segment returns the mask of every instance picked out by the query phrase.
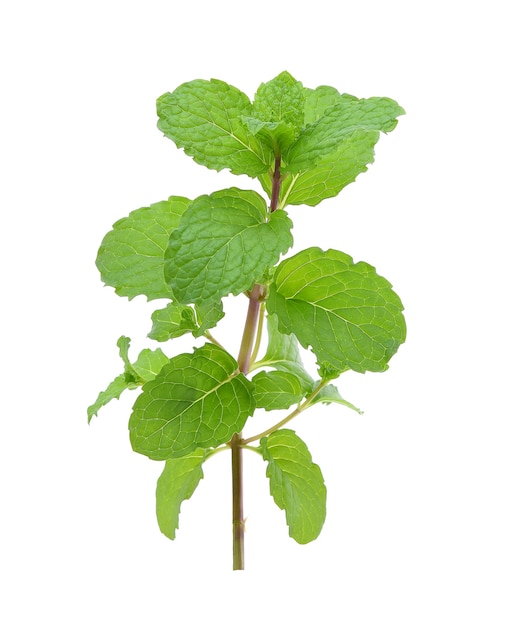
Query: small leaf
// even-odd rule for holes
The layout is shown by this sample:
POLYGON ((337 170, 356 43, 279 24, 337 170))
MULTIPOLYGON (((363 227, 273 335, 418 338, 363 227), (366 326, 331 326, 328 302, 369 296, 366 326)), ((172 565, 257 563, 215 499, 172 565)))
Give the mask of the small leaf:
POLYGON ((190 331, 195 338, 204 335, 206 331, 215 326, 224 315, 221 302, 212 303, 208 303, 208 307, 196 307, 196 312, 191 306, 183 305, 174 302, 170 302, 164 309, 155 310, 152 316, 153 325, 148 337, 157 341, 162 342, 182 336, 190 331))
POLYGON ((293 78, 288 72, 284 71, 270 81, 261 84, 255 95, 253 106, 253 115, 257 118, 266 122, 278 122, 283 121, 291 127, 299 131, 303 128, 304 122, 305 90, 302 83, 293 78))
POLYGON ((363 262, 354 264, 350 256, 335 250, 322 251, 318 248, 309 248, 283 261, 276 270, 274 280, 270 287, 267 305, 269 312, 278 316, 280 332, 294 333, 303 347, 311 346, 320 365, 342 372, 349 368, 358 372, 386 370, 390 359, 405 339, 406 328, 400 299, 391 288, 390 283, 376 273, 374 268, 363 262))
POLYGON ((318 403, 328 404, 335 403, 340 404, 360 414, 360 416, 364 412, 351 403, 342 398, 338 390, 334 384, 330 384, 323 387, 317 395, 311 400, 310 407, 318 403))
POLYGON ((297 136, 296 130, 283 121, 275 122, 265 122, 253 117, 244 116, 242 120, 252 135, 259 139, 262 143, 267 145, 273 152, 275 156, 279 155, 289 146, 293 143, 297 136))
POLYGON ((394 129, 397 124, 397 117, 404 114, 404 110, 394 101, 388 98, 352 99, 348 97, 341 97, 339 103, 327 109, 321 118, 309 126, 301 133, 296 141, 288 150, 284 156, 287 172, 296 173, 313 167, 340 147, 340 143, 357 131, 372 132, 377 131, 388 132, 394 129))
POLYGON ((164 342, 170 339, 179 337, 198 328, 192 307, 171 302, 165 308, 154 311, 151 317, 153 323, 152 328, 148 336, 150 338, 160 342, 164 342))
POLYGON ((193 337, 199 337, 205 334, 209 329, 214 328, 217 324, 224 316, 223 306, 221 301, 213 301, 206 303, 201 303, 196 305, 196 312, 198 323, 198 328, 193 333, 193 337))
POLYGON ((87 410, 88 418, 88 422, 90 422, 94 416, 98 415, 98 411, 112 400, 120 398, 122 392, 129 388, 129 386, 124 375, 123 374, 116 377, 108 386, 104 391, 100 392, 96 400, 87 410))
POLYGON ((169 364, 169 358, 164 354, 160 348, 155 349, 157 350, 143 349, 140 353, 137 359, 132 366, 137 375, 142 382, 140 384, 153 380, 161 370, 163 366, 169 364))
POLYGON ((253 377, 252 381, 255 385, 254 396, 257 408, 264 408, 266 411, 284 409, 288 409, 291 405, 299 402, 304 395, 302 389, 300 380, 292 373, 281 371, 275 371, 271 372, 260 372, 253 377))
POLYGON ((304 126, 304 112, 305 90, 300 82, 295 80, 288 72, 283 72, 277 77, 266 83, 261 84, 255 95, 253 106, 253 114, 242 118, 249 131, 272 149, 275 155, 279 155, 292 144, 304 126))
POLYGON ((153 351, 149 349, 142 350, 138 358, 134 364, 129 361, 128 354, 131 339, 125 336, 121 336, 116 343, 119 349, 120 356, 124 364, 124 373, 118 376, 110 383, 105 391, 100 392, 97 399, 94 404, 88 407, 88 422, 90 422, 93 416, 97 415, 99 410, 107 404, 113 399, 119 399, 122 392, 128 389, 134 389, 153 379, 164 365, 169 362, 168 357, 159 349, 153 351))
POLYGON ((192 496, 200 481, 204 477, 202 466, 206 456, 205 450, 199 449, 183 457, 167 460, 163 471, 157 482, 156 497, 156 510, 159 527, 162 533, 174 541, 179 524, 179 515, 182 502, 192 496))
POLYGON ((248 131, 241 118, 253 114, 250 99, 238 89, 222 81, 213 79, 211 81, 196 80, 183 84, 173 92, 164 94, 157 100, 158 128, 198 163, 218 171, 229 168, 233 174, 245 174, 254 178, 268 169, 272 160, 272 152, 248 131))
POLYGON ((283 429, 275 431, 260 441, 263 457, 268 463, 266 474, 270 480, 270 491, 278 507, 285 510, 287 523, 289 527, 289 535, 300 544, 305 544, 317 538, 321 531, 326 517, 326 489, 321 471, 318 465, 314 464, 306 445, 292 430, 283 429))
POLYGON ((125 296, 131 299, 139 295, 144 295, 150 300, 161 298, 172 298, 172 293, 164 279, 164 255, 171 233, 178 225, 182 215, 191 201, 182 197, 172 196, 167 200, 131 212, 129 216, 116 222, 104 238, 98 252, 96 263, 104 283, 115 288, 115 292, 120 296, 125 296))
POLYGON ((278 326, 278 318, 274 315, 267 315, 268 344, 266 352, 263 358, 253 365, 252 369, 256 369, 262 367, 270 367, 276 370, 292 374, 300 380, 303 395, 310 393, 313 389, 314 383, 313 379, 305 369, 302 361, 298 344, 296 337, 292 334, 280 333, 278 326))
POLYGON ((116 344, 119 349, 119 355, 123 362, 125 367, 125 374, 128 374, 132 376, 134 380, 137 378, 137 374, 133 368, 128 356, 128 353, 131 341, 129 337, 124 336, 120 336, 116 344))
POLYGON ((283 253, 292 245, 291 227, 292 223, 284 211, 276 211, 268 217, 265 200, 255 192, 233 189, 219 191, 209 196, 201 196, 192 202, 189 210, 185 213, 179 226, 172 234, 166 254, 165 276, 176 298, 183 304, 217 301, 230 293, 236 295, 251 288, 268 268, 272 267, 283 253))
POLYGON ((238 369, 237 363, 224 349, 212 344, 207 344, 189 354, 182 354, 170 359, 153 381, 145 384, 142 393, 135 402, 129 424, 131 444, 134 450, 155 460, 163 460, 185 456, 196 449, 215 447, 228 441, 234 433, 241 431, 248 417, 254 413, 255 405, 252 393, 253 386, 238 369))

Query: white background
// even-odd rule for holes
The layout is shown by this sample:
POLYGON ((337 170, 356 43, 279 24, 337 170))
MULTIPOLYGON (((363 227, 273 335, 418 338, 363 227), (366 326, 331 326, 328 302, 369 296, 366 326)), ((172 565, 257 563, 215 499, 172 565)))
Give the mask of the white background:
MULTIPOLYGON (((468 625, 513 624, 513 486, 511 236, 511 36, 505 2, 399 2, 186 2, 47 2, 5 2, 0 15, 2 94, 0 102, 2 325, 0 620, 7 626, 34 624, 76 625, 197 624, 221 621, 226 624, 468 625), (177 541, 171 543, 158 530, 154 512, 154 487, 162 466, 132 452, 126 427, 134 394, 113 402, 88 427, 85 409, 121 368, 115 343, 121 333, 132 337, 132 355, 153 342, 145 338, 155 303, 120 298, 102 284, 94 263, 98 244, 114 222, 135 209, 177 194, 192 197, 228 186, 254 187, 254 181, 198 167, 156 129, 155 98, 190 79, 218 77, 250 94, 285 68, 310 88, 326 83, 358 97, 389 96, 407 109, 395 131, 378 142, 375 164, 337 197, 314 208, 291 208, 297 250, 310 245, 335 247, 372 264, 391 281, 404 302, 409 336, 384 375, 344 375, 339 386, 344 396, 365 410, 363 417, 339 407, 318 407, 292 424, 322 468, 328 487, 328 518, 319 540, 302 547, 289 540, 283 514, 270 499, 263 461, 251 454, 246 460, 247 571, 231 573, 229 456, 214 457, 193 499, 183 505, 177 541)), ((217 334, 236 351, 240 322, 227 317, 217 334)), ((168 353, 190 348, 188 340, 169 347, 168 353)))

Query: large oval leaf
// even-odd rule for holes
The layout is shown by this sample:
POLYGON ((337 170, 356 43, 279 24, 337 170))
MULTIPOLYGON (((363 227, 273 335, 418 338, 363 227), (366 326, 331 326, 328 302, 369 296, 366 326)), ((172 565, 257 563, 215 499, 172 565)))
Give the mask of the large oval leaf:
POLYGON ((164 94, 157 100, 158 128, 198 163, 218 171, 228 167, 235 174, 245 174, 254 177, 264 172, 269 167, 272 157, 270 149, 253 136, 243 123, 241 118, 253 114, 250 99, 238 89, 222 81, 214 79, 210 81, 199 79, 182 84, 174 92, 164 94))
POLYGON ((200 197, 193 201, 183 217, 179 227, 172 233, 166 253, 165 276, 176 298, 184 304, 215 301, 231 293, 236 295, 252 287, 292 244, 292 223, 284 211, 276 211, 268 217, 265 199, 255 192, 231 188, 200 197))
POLYGON ((349 368, 359 372, 387 370, 388 362, 405 338, 406 332, 402 303, 387 280, 378 275, 373 267, 363 262, 354 263, 350 256, 336 250, 323 251, 318 248, 309 248, 284 261, 278 267, 269 291, 268 312, 278 315, 280 331, 287 333, 294 333, 304 348, 311 346, 320 364, 341 372, 349 368))
POLYGON ((228 441, 234 433, 241 431, 248 417, 254 413, 255 405, 252 393, 253 385, 238 369, 237 362, 224 349, 212 344, 207 344, 189 354, 182 354, 172 358, 162 369, 155 379, 143 386, 142 393, 135 402, 129 424, 131 444, 134 450, 156 460, 164 460, 183 456, 197 449, 215 447, 228 441))

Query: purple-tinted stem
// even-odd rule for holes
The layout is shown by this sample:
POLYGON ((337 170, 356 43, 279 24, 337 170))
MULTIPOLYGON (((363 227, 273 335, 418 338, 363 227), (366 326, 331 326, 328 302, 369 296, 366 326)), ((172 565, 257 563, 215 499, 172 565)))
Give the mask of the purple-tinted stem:
MULTIPOLYGON (((241 437, 240 433, 235 433, 232 438, 230 444, 232 451, 232 511, 233 533, 233 570, 244 570, 244 525, 243 502, 243 475, 241 437)), ((250 294, 247 315, 239 352, 238 363, 240 372, 246 375, 249 371, 252 353, 256 335, 262 297, 264 292, 263 286, 257 283, 253 288, 250 294)), ((278 208, 281 180, 280 169, 281 159, 278 155, 275 160, 275 167, 273 175, 270 208, 271 214, 278 208)))

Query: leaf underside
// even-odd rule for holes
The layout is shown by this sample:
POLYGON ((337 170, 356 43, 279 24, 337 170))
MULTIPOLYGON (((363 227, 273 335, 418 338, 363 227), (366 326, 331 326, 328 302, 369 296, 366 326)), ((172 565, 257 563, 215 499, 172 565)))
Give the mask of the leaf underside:
POLYGON ((320 533, 325 520, 326 512, 326 489, 321 471, 318 465, 314 464, 305 443, 292 430, 282 429, 274 432, 261 440, 261 448, 264 460, 268 462, 266 473, 270 480, 270 486, 271 494, 278 507, 285 510, 287 523, 289 527, 289 535, 299 543, 304 544, 316 539, 320 533))
POLYGON ((206 456, 204 449, 200 449, 180 458, 167 460, 163 471, 157 482, 156 497, 156 511, 158 523, 162 533, 170 539, 174 540, 179 526, 179 515, 182 502, 192 496, 200 481, 204 477, 202 466, 206 456))

